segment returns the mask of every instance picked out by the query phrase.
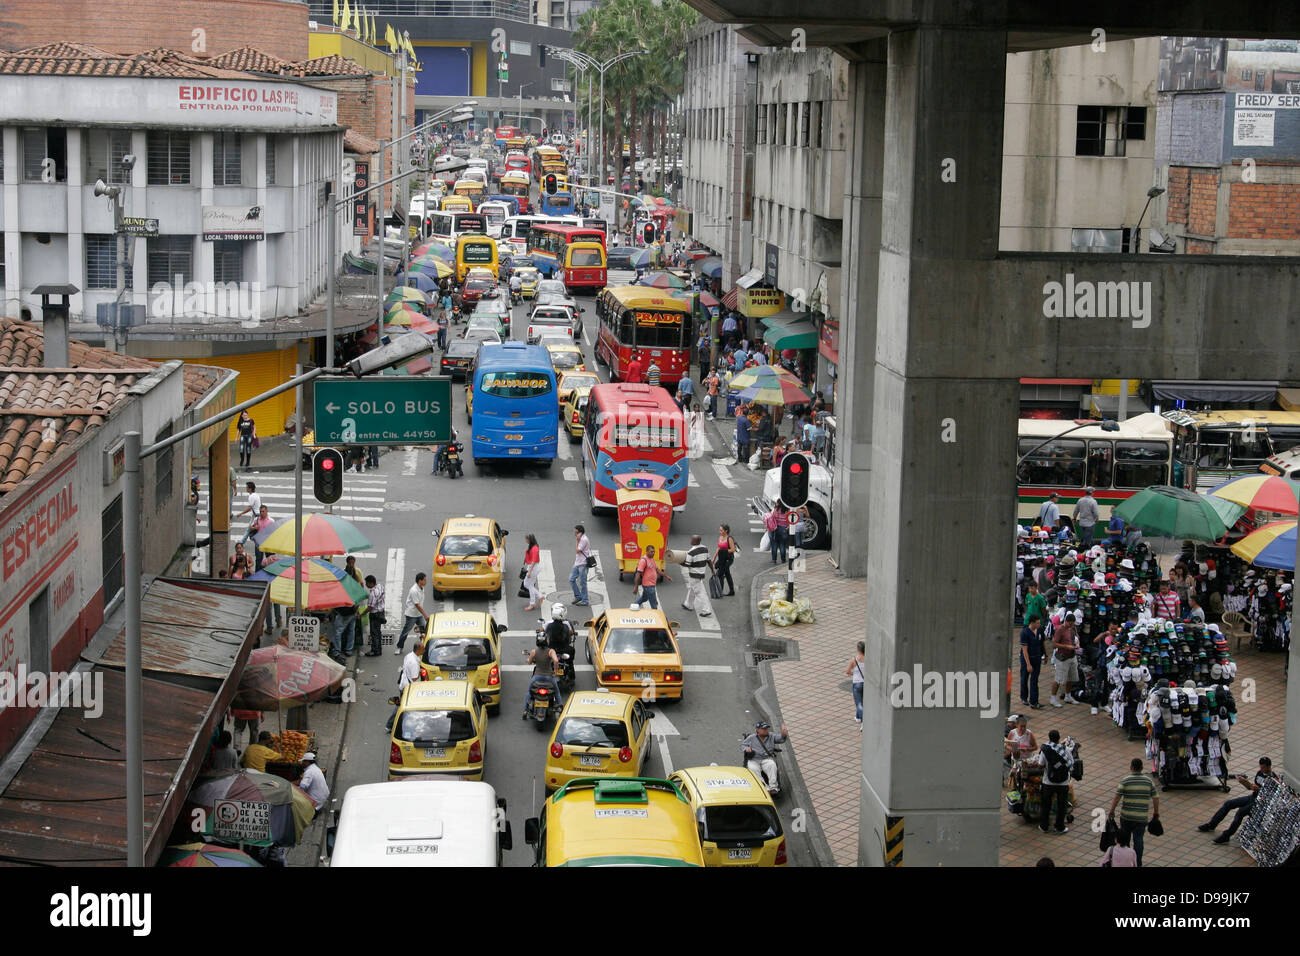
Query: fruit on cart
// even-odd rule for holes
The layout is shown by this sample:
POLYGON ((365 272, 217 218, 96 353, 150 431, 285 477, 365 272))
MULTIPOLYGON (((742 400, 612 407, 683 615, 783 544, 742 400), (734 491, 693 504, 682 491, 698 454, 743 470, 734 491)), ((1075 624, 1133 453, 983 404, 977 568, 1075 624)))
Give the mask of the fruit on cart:
POLYGON ((282 757, 285 762, 295 762, 300 761, 302 757, 311 747, 311 741, 307 734, 291 730, 285 730, 278 734, 272 734, 273 747, 282 757))

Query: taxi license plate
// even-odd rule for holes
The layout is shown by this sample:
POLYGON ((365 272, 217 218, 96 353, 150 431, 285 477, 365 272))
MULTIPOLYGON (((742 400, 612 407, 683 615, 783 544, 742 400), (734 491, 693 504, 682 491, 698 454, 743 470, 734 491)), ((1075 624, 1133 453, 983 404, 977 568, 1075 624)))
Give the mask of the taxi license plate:
POLYGON ((634 679, 639 680, 653 679, 653 675, 652 672, 646 671, 635 671, 633 674, 634 679))
POLYGON ((579 767, 599 767, 603 765, 603 757, 596 755, 579 755, 578 761, 579 767))
POLYGON ((444 671, 444 676, 449 680, 465 680, 467 675, 465 671, 444 671))
POLYGON ((446 755, 446 748, 442 747, 432 747, 424 749, 424 757, 426 760, 441 759, 445 759, 446 755))
POLYGON ((728 860, 748 860, 752 859, 752 850, 748 848, 728 849, 728 860))
POLYGON ((471 571, 475 569, 476 565, 471 562, 462 562, 457 565, 458 570, 463 571, 471 571))

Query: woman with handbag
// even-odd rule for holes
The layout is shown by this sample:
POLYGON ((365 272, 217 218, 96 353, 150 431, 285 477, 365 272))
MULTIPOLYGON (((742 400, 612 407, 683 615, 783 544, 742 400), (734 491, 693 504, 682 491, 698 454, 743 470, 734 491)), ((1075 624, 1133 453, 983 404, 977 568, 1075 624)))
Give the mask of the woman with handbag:
POLYGON ((730 569, 735 560, 738 551, 738 547, 732 535, 728 524, 720 524, 719 529, 719 535, 713 561, 715 572, 719 579, 728 585, 727 596, 735 596, 735 588, 730 569))
POLYGON ((859 641, 856 646, 856 651, 845 671, 846 676, 851 676, 852 682, 852 692, 856 708, 855 721, 860 730, 862 726, 863 702, 863 692, 865 677, 864 669, 865 661, 865 642, 859 641))
POLYGON ((527 592, 530 603, 524 607, 524 611, 531 611, 540 608, 542 597, 538 585, 538 579, 540 559, 540 551, 537 538, 531 533, 526 536, 526 551, 521 572, 523 580, 523 587, 527 592))
POLYGON ((251 467, 251 456, 256 438, 256 430, 254 421, 246 410, 241 412, 237 424, 237 428, 239 447, 240 463, 241 467, 251 467))

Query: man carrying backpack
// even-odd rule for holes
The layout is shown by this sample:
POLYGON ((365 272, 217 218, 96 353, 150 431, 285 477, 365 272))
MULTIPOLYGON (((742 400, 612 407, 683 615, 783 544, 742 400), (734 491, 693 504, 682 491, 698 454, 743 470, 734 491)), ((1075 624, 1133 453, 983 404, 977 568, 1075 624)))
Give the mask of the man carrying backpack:
POLYGON ((1055 828, 1056 833, 1066 833, 1065 818, 1068 802, 1070 773, 1074 760, 1069 750, 1060 743, 1060 732, 1054 729, 1049 732, 1049 742, 1040 748, 1045 761, 1041 789, 1041 815, 1039 827, 1045 833, 1049 832, 1048 825, 1053 802, 1056 801, 1055 828))

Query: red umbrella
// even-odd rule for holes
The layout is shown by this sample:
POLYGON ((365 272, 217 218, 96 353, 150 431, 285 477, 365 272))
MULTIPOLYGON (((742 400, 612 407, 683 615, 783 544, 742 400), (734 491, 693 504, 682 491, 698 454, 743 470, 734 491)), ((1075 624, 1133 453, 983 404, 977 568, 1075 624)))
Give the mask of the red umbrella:
POLYGON ((241 676, 238 692, 232 705, 237 708, 270 711, 278 710, 283 703, 306 703, 319 700, 338 690, 345 674, 345 669, 326 656, 317 653, 294 651, 280 645, 253 650, 241 676))

